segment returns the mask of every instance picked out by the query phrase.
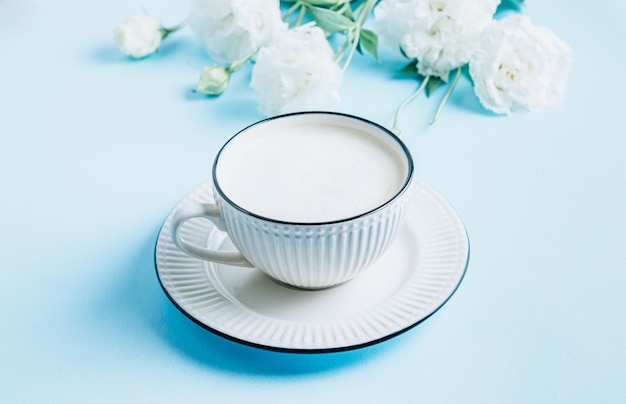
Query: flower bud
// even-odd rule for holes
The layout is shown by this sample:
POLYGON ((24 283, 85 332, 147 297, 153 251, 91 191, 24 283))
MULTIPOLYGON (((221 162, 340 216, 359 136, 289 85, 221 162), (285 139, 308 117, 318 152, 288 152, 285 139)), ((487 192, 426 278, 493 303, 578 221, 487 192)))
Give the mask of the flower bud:
POLYGON ((220 96, 227 88, 231 72, 227 67, 219 66, 211 66, 203 68, 198 84, 195 91, 197 92, 214 96, 220 96))
POLYGON ((154 17, 146 16, 136 16, 129 19, 124 23, 117 27, 114 33, 116 44, 120 51, 126 55, 136 58, 143 58, 155 52, 160 45, 163 35, 163 30, 160 21, 154 17))

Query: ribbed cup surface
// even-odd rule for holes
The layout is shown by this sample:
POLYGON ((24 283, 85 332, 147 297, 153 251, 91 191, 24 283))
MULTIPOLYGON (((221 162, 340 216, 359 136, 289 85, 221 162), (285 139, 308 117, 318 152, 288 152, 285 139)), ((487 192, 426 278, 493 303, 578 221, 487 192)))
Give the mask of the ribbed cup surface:
POLYGON ((409 189, 405 191, 389 204, 378 210, 346 221, 324 224, 297 224, 276 222, 250 215, 232 206, 215 192, 231 240, 249 261, 268 275, 277 280, 298 287, 315 289, 328 287, 348 281, 376 260, 391 244, 404 217, 410 196, 409 189))

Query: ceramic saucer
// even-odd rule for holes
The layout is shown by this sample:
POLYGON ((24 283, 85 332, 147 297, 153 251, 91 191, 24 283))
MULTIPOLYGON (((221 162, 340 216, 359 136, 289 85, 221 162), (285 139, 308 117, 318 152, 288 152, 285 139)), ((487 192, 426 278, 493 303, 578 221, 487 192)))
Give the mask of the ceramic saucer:
MULTIPOLYGON (((355 349, 387 340, 417 325, 438 310, 453 294, 462 280, 468 263, 469 245, 465 229, 458 215, 443 197, 422 181, 416 180, 415 191, 404 225, 390 249, 376 262, 353 280, 330 289, 309 291, 291 288, 273 281, 259 270, 215 264, 196 259, 185 254, 175 247, 169 236, 170 213, 159 234, 155 254, 156 272, 164 292, 179 310, 202 327, 231 340, 266 349, 291 352, 329 352, 355 349)), ((192 242, 222 249, 233 249, 230 240, 207 220, 192 219, 181 228, 182 236, 192 242)), ((206 181, 182 200, 212 201, 211 183, 206 181)))

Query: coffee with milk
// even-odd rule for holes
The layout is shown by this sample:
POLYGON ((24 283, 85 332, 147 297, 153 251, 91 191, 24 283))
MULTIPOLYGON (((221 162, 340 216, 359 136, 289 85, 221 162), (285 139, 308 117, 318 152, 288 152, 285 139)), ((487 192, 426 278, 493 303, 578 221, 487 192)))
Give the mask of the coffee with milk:
POLYGON ((275 220, 288 222, 309 223, 329 222, 354 217, 378 208, 394 197, 402 188, 407 178, 407 161, 397 144, 389 141, 388 136, 383 137, 369 125, 346 125, 338 122, 318 122, 313 115, 309 120, 301 118, 290 123, 279 120, 267 123, 233 139, 222 150, 215 168, 216 180, 224 195, 241 208, 253 214, 275 220))
POLYGON ((355 277, 388 250, 402 224, 409 205, 414 168, 409 149, 393 133, 374 123, 358 117, 328 112, 303 112, 263 120, 244 129, 231 138, 218 152, 213 164, 213 201, 187 201, 176 209, 170 223, 171 236, 176 246, 189 255, 210 261, 215 265, 254 267, 281 283, 300 288, 316 289, 339 285, 355 277), (227 233, 235 249, 211 248, 186 240, 180 230, 186 221, 196 218, 209 219, 218 230, 227 233))

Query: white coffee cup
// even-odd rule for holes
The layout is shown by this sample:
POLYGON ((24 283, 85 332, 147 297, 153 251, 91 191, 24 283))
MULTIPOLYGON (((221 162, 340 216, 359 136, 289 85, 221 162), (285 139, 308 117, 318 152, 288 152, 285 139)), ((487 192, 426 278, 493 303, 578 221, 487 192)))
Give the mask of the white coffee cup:
POLYGON ((377 259, 390 245, 403 221, 410 197, 414 169, 411 154, 402 141, 385 128, 362 118, 332 112, 303 112, 270 118, 247 127, 231 138, 219 151, 213 165, 213 187, 215 203, 187 202, 174 213, 170 226, 171 236, 176 246, 191 256, 221 264, 256 267, 275 280, 295 287, 311 289, 325 288, 343 283, 351 279, 377 259), (192 244, 182 239, 179 230, 184 222, 195 217, 207 218, 228 235, 238 251, 223 251, 192 244))

